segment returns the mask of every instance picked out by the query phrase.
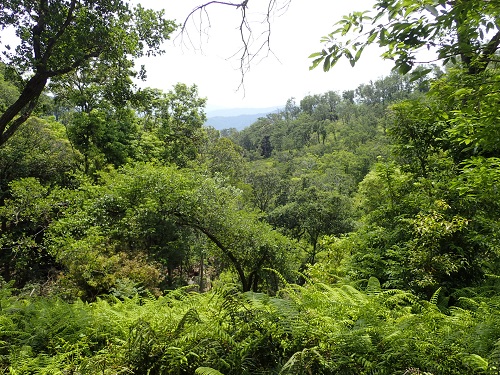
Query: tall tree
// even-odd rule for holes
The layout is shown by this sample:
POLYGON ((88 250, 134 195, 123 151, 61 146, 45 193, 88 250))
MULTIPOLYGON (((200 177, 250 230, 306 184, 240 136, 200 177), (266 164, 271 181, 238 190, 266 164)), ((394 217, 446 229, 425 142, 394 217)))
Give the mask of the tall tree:
POLYGON ((50 79, 64 75, 94 59, 110 63, 126 56, 131 58, 162 53, 161 43, 166 40, 175 28, 174 22, 163 19, 163 13, 145 9, 139 5, 132 10, 126 1, 89 0, 65 0, 49 1, 5 0, 0 6, 0 29, 13 28, 20 41, 12 51, 10 46, 6 46, 5 61, 15 71, 22 82, 19 98, 0 115, 0 145, 4 144, 30 116, 36 105, 38 99, 50 79))
POLYGON ((193 243, 193 239, 189 234, 200 233, 218 249, 217 257, 236 272, 244 291, 257 290, 267 278, 272 277, 262 268, 269 267, 289 276, 294 266, 297 255, 293 242, 276 232, 267 224, 261 221, 257 213, 245 209, 240 197, 241 191, 231 186, 225 186, 223 182, 185 169, 142 163, 133 166, 128 165, 116 171, 101 174, 102 184, 98 186, 86 186, 81 189, 88 196, 78 204, 66 209, 65 218, 51 225, 49 247, 54 258, 63 265, 77 278, 86 277, 85 284, 92 287, 92 274, 104 272, 103 264, 108 262, 106 258, 121 253, 131 256, 146 252, 149 258, 164 263, 173 270, 180 265, 193 243))
MULTIPOLYGON (((134 106, 137 108, 144 132, 142 141, 148 136, 156 140, 161 149, 155 149, 158 159, 184 167, 188 161, 196 158, 203 142, 202 126, 207 118, 204 111, 206 99, 198 97, 198 90, 196 85, 188 86, 179 82, 166 94, 159 90, 151 89, 141 90, 134 95, 134 106)), ((152 156, 146 153, 140 160, 151 160, 152 156)), ((141 146, 146 145, 141 142, 141 146)))
MULTIPOLYGON (((318 243, 321 236, 326 235, 338 235, 346 233, 352 229, 349 217, 350 208, 348 198, 339 194, 334 191, 322 191, 315 186, 305 187, 304 188, 291 195, 287 204, 275 208, 269 215, 268 220, 274 226, 282 228, 285 232, 298 240, 305 239, 312 247, 307 251, 308 255, 306 262, 314 264, 318 250, 318 243)), ((302 184, 308 184, 304 180, 302 184)))
POLYGON ((68 131, 68 136, 73 145, 84 155, 84 171, 88 174, 102 168, 105 163, 120 165, 133 156, 133 149, 131 145, 138 136, 135 116, 129 104, 134 94, 135 86, 130 78, 135 75, 133 68, 133 63, 124 56, 111 64, 93 60, 63 76, 54 78, 48 87, 55 97, 56 114, 59 120, 64 123, 68 131))

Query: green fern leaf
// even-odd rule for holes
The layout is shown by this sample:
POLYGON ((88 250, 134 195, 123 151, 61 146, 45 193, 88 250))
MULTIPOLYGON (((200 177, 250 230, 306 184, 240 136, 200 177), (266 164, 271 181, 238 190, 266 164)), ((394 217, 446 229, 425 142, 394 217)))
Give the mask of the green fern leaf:
POLYGON ((462 359, 464 363, 471 367, 476 371, 484 372, 488 370, 488 361, 480 356, 476 354, 467 354, 462 359))
POLYGON ((208 367, 199 367, 195 370, 195 374, 200 375, 225 375, 220 372, 212 368, 208 367))
POLYGON ((199 323, 202 321, 201 320, 198 313, 196 309, 192 308, 190 308, 184 315, 178 324, 175 334, 177 335, 178 334, 183 330, 186 325, 199 323))
POLYGON ((442 289, 442 287, 439 287, 434 293, 431 298, 429 302, 433 305, 437 305, 438 299, 439 299, 439 295, 442 289))
POLYGON ((370 295, 375 295, 379 294, 382 290, 380 282, 377 278, 372 276, 372 277, 369 278, 368 283, 366 289, 367 294, 370 295))

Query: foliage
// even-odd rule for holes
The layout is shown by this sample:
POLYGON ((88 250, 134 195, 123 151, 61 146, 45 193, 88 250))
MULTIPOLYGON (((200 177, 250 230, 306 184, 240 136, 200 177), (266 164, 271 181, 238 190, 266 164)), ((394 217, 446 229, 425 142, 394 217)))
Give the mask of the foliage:
POLYGON ((371 278, 365 290, 358 290, 348 285, 329 286, 319 283, 302 286, 288 284, 277 298, 254 292, 238 293, 230 285, 206 294, 191 293, 186 289, 179 289, 157 299, 135 297, 121 301, 112 298, 88 304, 80 302, 70 304, 54 299, 38 299, 27 296, 14 296, 9 285, 2 284, 0 319, 2 327, 1 365, 12 373, 45 372, 115 373, 119 372, 185 374, 330 374, 334 373, 357 374, 397 374, 420 373, 472 374, 495 373, 497 367, 499 330, 498 297, 487 298, 478 294, 460 298, 461 307, 450 308, 447 315, 439 310, 439 300, 424 301, 407 292, 381 289, 378 280, 371 278))
POLYGON ((33 117, 11 138, 9 143, 0 148, 0 203, 8 196, 8 184, 17 179, 30 177, 37 178, 45 183, 58 183, 64 186, 71 181, 70 174, 77 169, 82 156, 72 148, 66 137, 65 130, 61 124, 51 119, 42 119, 33 117))
POLYGON ((198 97, 197 87, 183 84, 176 84, 173 89, 165 93, 159 90, 149 88, 138 90, 133 83, 131 77, 135 75, 132 61, 120 61, 113 65, 93 61, 73 72, 50 83, 50 89, 55 95, 56 110, 59 120, 66 125, 69 140, 84 156, 83 171, 90 176, 109 165, 120 166, 132 160, 149 161, 158 160, 183 166, 197 157, 202 139, 201 127, 205 120, 204 108, 206 100, 198 97))
POLYGON ((161 44, 175 28, 175 23, 163 19, 163 13, 145 9, 140 5, 131 10, 126 1, 81 3, 75 0, 38 3, 15 0, 4 1, 0 10, 0 29, 13 28, 19 40, 18 46, 8 46, 5 56, 5 61, 9 67, 15 71, 18 78, 22 83, 19 96, 0 116, 0 145, 4 144, 30 116, 42 92, 50 79, 62 76, 94 60, 109 64, 131 58, 162 53, 161 44))
MULTIPOLYGON (((435 1, 425 1, 382 0, 376 1, 372 11, 360 11, 354 12, 337 22, 337 29, 320 40, 326 45, 325 49, 310 56, 313 60, 312 69, 322 64, 324 70, 328 71, 343 57, 347 58, 352 66, 359 60, 365 48, 374 43, 383 49, 382 58, 394 60, 395 68, 404 75, 416 65, 417 53, 424 49, 432 49, 436 51, 438 60, 442 60, 444 65, 448 62, 457 63, 458 60, 471 75, 483 72, 491 61, 495 61, 495 54, 500 45, 500 27, 498 23, 499 9, 497 1, 485 2, 480 0, 447 2, 443 0, 435 1)), ((427 71, 416 71, 414 77, 419 79, 427 71)))
POLYGON ((288 197, 288 203, 273 210, 269 215, 268 219, 274 226, 283 228, 290 236, 299 240, 304 238, 312 247, 305 262, 314 264, 317 251, 318 242, 321 236, 326 235, 339 235, 350 231, 351 227, 349 220, 349 203, 346 198, 338 194, 317 189, 314 185, 297 191, 294 195, 288 197))
POLYGON ((161 52, 160 44, 175 27, 159 13, 117 2, 88 5, 75 1, 32 4, 10 1, 0 7, 2 27, 14 24, 21 42, 15 53, 7 50, 8 66, 0 65, 0 102, 2 134, 0 153, 0 241, 1 255, 0 308, 0 371, 5 373, 271 374, 495 374, 500 366, 498 276, 500 265, 498 109, 499 75, 492 60, 500 42, 495 2, 419 3, 395 0, 377 3, 374 17, 361 12, 342 19, 337 34, 361 33, 364 21, 372 22, 367 34, 343 44, 328 37, 331 48, 316 55, 315 65, 323 62, 327 70, 344 55, 355 64, 365 46, 378 42, 403 73, 411 69, 417 48, 430 45, 455 66, 444 73, 435 67, 417 67, 412 78, 394 74, 341 93, 332 91, 289 100, 283 111, 270 114, 243 131, 203 128, 205 99, 199 98, 196 86, 176 85, 170 92, 136 88, 131 78, 144 76, 133 69, 132 57, 161 52), (50 78, 51 93, 36 110, 35 103, 50 78))
POLYGON ((201 138, 200 129, 206 119, 204 108, 206 103, 206 99, 198 97, 198 91, 196 85, 190 86, 183 84, 176 84, 174 89, 166 94, 163 102, 158 109, 161 115, 159 117, 160 125, 158 131, 158 135, 165 143, 164 160, 175 163, 180 166, 185 166, 188 160, 195 159, 201 142, 201 138))
MULTIPOLYGON (((79 204, 72 207, 64 217, 50 225, 50 253, 67 268, 68 276, 76 280, 89 297, 108 291, 113 284, 114 273, 124 267, 122 254, 128 254, 125 258, 135 259, 137 255, 146 254, 148 258, 164 265, 168 271, 167 282, 171 285, 174 271, 185 265, 193 245, 197 240, 196 233, 200 233, 216 246, 218 256, 238 274, 243 290, 256 289, 267 277, 262 268, 266 266, 274 267, 288 275, 294 262, 295 252, 292 243, 260 221, 255 213, 244 209, 239 199, 239 191, 216 180, 194 172, 151 164, 137 164, 119 170, 101 174, 101 184, 97 186, 89 185, 83 187, 84 195, 79 204)), ((147 287, 154 283, 155 278, 148 279, 145 273, 142 278, 134 280, 147 287)), ((275 282, 267 286, 272 289, 277 287, 275 282)))
POLYGON ((2 260, 1 275, 8 280, 15 280, 18 287, 22 286, 28 282, 46 281, 55 271, 56 265, 44 242, 44 236, 47 229, 52 222, 62 215, 72 200, 72 194, 66 190, 57 188, 51 189, 34 178, 30 177, 13 181, 9 185, 10 197, 4 201, 4 205, 0 206, 0 220, 2 224, 2 231, 0 235, 1 258, 2 260))
POLYGON ((165 93, 155 89, 143 89, 135 92, 131 103, 138 116, 137 121, 141 131, 135 160, 143 161, 160 160, 169 163, 174 163, 184 168, 192 160, 197 158, 203 146, 204 134, 201 128, 206 118, 204 111, 206 99, 198 97, 198 91, 196 85, 188 86, 178 82, 173 89, 165 93))
POLYGON ((6 67, 4 63, 0 61, 0 89, 1 87, 0 94, 0 113, 3 113, 10 105, 14 103, 18 95, 19 95, 19 91, 15 84, 6 78, 6 67))

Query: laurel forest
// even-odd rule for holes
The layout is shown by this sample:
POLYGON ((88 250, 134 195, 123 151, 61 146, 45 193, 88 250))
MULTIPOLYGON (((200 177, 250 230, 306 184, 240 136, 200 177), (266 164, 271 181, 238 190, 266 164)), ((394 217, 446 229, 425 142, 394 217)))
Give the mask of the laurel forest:
MULTIPOLYGON (((310 56, 312 68, 334 69, 337 62, 345 58, 355 66, 368 45, 377 45, 394 65, 393 73, 345 91, 330 91, 288 100, 280 111, 264 116, 243 130, 232 128, 220 131, 204 124, 206 99, 199 96, 197 87, 179 83, 167 91, 138 87, 133 81, 146 73, 134 69, 136 57, 162 55, 162 44, 182 28, 166 14, 124 1, 36 0, 4 0, 0 6, 0 28, 14 30, 19 40, 16 46, 1 45, 0 82, 0 373, 4 374, 348 374, 395 374, 406 375, 499 374, 500 368, 500 5, 498 0, 375 0, 373 9, 344 16, 322 40, 323 49, 310 56), (436 61, 419 62, 420 49, 434 50, 436 61)), ((249 31, 245 3, 226 3, 240 11, 243 36, 249 31)), ((277 0, 270 0, 267 14, 278 6, 277 0)), ((194 9, 201 12, 218 2, 211 2, 194 9)), ((249 50, 242 61, 252 63, 249 50)))

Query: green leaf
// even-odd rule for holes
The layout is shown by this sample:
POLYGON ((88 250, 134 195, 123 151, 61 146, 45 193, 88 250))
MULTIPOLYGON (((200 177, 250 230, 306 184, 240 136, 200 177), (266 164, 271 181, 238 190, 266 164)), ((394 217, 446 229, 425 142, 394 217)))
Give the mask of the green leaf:
POLYGON ((374 32, 368 37, 367 42, 367 44, 371 44, 376 38, 377 37, 377 33, 375 32, 374 32))
POLYGON ((322 53, 321 52, 318 52, 314 53, 308 56, 310 57, 307 58, 312 58, 320 56, 322 56, 322 53))
POLYGON ((405 62, 402 62, 398 67, 398 69, 399 73, 403 74, 403 75, 407 73, 411 70, 412 66, 409 64, 405 62))
POLYGON ((474 370, 484 372, 488 370, 490 368, 487 360, 480 356, 476 354, 466 354, 463 359, 464 364, 465 363, 474 369, 474 370))
POLYGON ((321 57, 319 58, 314 60, 312 64, 309 69, 312 70, 316 68, 323 60, 325 58, 321 57))
POLYGON ((355 56, 354 61, 357 62, 360 58, 363 51, 363 48, 360 48, 357 52, 355 56))
POLYGON ((410 83, 411 82, 413 82, 425 76, 433 70, 431 69, 425 69, 423 70, 418 70, 411 73, 410 83))
POLYGON ((366 289, 367 294, 370 295, 375 295, 381 293, 382 290, 380 282, 377 278, 372 276, 372 277, 369 278, 368 283, 366 289))
POLYGON ((329 71, 330 67, 331 67, 330 64, 331 55, 327 55, 323 63, 323 69, 325 72, 329 71))
POLYGON ((437 17, 438 16, 438 12, 435 7, 430 5, 426 5, 425 8, 428 11, 435 17, 437 17))
POLYGON ((430 303, 434 305, 437 305, 438 300, 440 292, 441 292, 442 288, 443 287, 439 287, 433 294, 430 300, 430 303))

